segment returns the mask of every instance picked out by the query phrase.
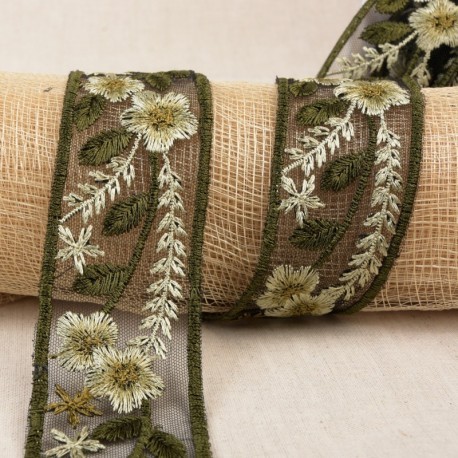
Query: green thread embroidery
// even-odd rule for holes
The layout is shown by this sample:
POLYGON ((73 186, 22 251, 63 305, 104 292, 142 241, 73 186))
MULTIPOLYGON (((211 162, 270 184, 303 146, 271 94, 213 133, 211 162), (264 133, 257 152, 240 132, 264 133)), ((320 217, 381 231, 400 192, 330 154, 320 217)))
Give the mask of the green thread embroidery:
POLYGON ((355 304, 343 311, 343 313, 353 313, 359 311, 373 300, 384 284, 398 254, 401 242, 406 232, 413 208, 418 182, 422 153, 423 116, 424 104, 423 97, 419 88, 412 78, 405 76, 403 79, 404 84, 408 87, 411 96, 412 114, 411 142, 409 164, 409 174, 405 188, 402 207, 396 227, 396 233, 392 238, 387 254, 380 268, 377 276, 365 293, 355 304))
POLYGON ((385 14, 389 14, 396 13, 400 11, 406 7, 410 0, 377 0, 375 5, 378 12, 385 14))
POLYGON ((75 105, 74 112, 74 121, 76 126, 78 130, 82 131, 89 127, 97 121, 102 114, 104 110, 106 103, 105 99, 103 97, 96 95, 88 95, 81 98, 79 102, 75 105))
POLYGON ((369 136, 368 146, 364 157, 365 159, 363 169, 359 178, 358 185, 344 220, 340 224, 334 237, 327 246, 321 253, 318 259, 313 263, 312 267, 318 269, 331 254, 339 241, 342 239, 353 220, 355 214, 359 207, 362 198, 367 187, 371 170, 375 159, 376 143, 376 135, 377 133, 374 121, 368 116, 369 136))
POLYGON ((292 81, 289 86, 289 90, 291 94, 292 94, 296 97, 303 97, 311 95, 315 93, 318 89, 318 83, 314 81, 292 81))
POLYGON ((361 38, 371 44, 376 45, 380 45, 386 43, 393 43, 403 39, 408 35, 413 32, 412 28, 408 25, 400 22, 382 21, 367 26, 361 35, 361 38))
POLYGON ((187 454, 186 449, 183 443, 173 435, 163 431, 158 427, 153 429, 146 446, 147 450, 157 458, 185 458, 187 454))
POLYGON ((147 213, 148 205, 148 193, 138 193, 140 194, 135 194, 123 200, 112 205, 104 218, 102 234, 106 236, 120 235, 128 232, 139 225, 141 221, 147 213))
POLYGON ((87 165, 98 166, 109 162, 114 157, 121 153, 128 145, 133 135, 124 129, 120 128, 102 132, 89 139, 80 150, 78 157, 81 165, 87 165))
POLYGON ((122 441, 137 438, 141 432, 142 421, 141 417, 132 415, 118 417, 107 421, 97 426, 93 431, 91 435, 92 438, 105 441, 112 442, 122 441))
POLYGON ((200 128, 200 149, 196 195, 196 201, 193 219, 191 246, 188 262, 189 267, 188 274, 191 287, 188 312, 188 388, 191 424, 195 453, 200 458, 210 458, 211 454, 207 423, 204 404, 203 393, 201 343, 201 307, 202 301, 201 282, 202 248, 208 198, 208 190, 210 178, 209 168, 210 164, 212 141, 213 116, 211 86, 208 80, 203 74, 195 74, 195 80, 200 108, 199 124, 200 128))
POLYGON ((410 75, 422 86, 434 86, 440 79, 448 59, 455 60, 454 51, 458 43, 458 6, 450 0, 436 0, 428 2, 386 1, 369 0, 355 17, 342 36, 326 61, 319 74, 321 76, 329 75, 329 70, 334 61, 340 64, 341 69, 330 74, 339 74, 356 79, 371 75, 382 77, 396 77, 400 75, 410 75), (353 53, 350 57, 344 56, 338 57, 345 44, 352 36, 362 21, 374 7, 379 10, 392 15, 386 20, 368 24, 360 37, 372 46, 362 46, 362 53, 353 53))
POLYGON ((26 442, 25 453, 25 458, 34 458, 41 448, 43 431, 44 409, 48 396, 48 353, 49 337, 52 315, 52 306, 51 299, 55 266, 55 257, 57 253, 57 238, 58 220, 61 210, 61 201, 66 180, 68 161, 72 136, 71 126, 74 103, 82 74, 81 72, 71 72, 68 78, 62 113, 55 171, 51 191, 51 196, 48 214, 48 220, 40 284, 39 300, 40 304, 34 354, 34 369, 32 393, 28 417, 28 433, 26 442))
POLYGON ((86 267, 83 273, 76 278, 73 284, 72 289, 80 294, 92 296, 104 296, 108 295, 119 287, 121 283, 125 281, 127 273, 125 266, 117 266, 109 264, 93 264, 86 267))
POLYGON ((325 247, 334 240, 335 237, 338 232, 341 225, 336 221, 320 219, 316 219, 312 220, 309 220, 304 223, 303 227, 296 228, 292 235, 289 237, 289 241, 295 246, 301 249, 317 250, 325 247))
POLYGON ((310 105, 306 105, 298 111, 296 119, 298 123, 304 125, 318 126, 327 122, 330 118, 339 116, 347 107, 347 104, 336 98, 332 99, 327 99, 319 100, 310 105))

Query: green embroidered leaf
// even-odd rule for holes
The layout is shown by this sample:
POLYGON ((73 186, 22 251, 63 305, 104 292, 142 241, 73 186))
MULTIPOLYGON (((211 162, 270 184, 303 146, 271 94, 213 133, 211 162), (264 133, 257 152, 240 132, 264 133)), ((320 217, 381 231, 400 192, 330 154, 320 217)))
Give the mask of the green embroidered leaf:
POLYGON ((187 78, 189 78, 190 77, 192 72, 189 70, 172 70, 167 72, 170 77, 174 79, 187 78))
POLYGON ((363 169, 366 156, 366 151, 356 153, 352 153, 341 157, 329 163, 325 169, 321 178, 321 185, 323 189, 335 191, 340 191, 350 184, 359 176, 363 169))
POLYGON ((73 284, 73 290, 81 294, 93 296, 101 296, 108 295, 124 281, 125 281, 127 273, 127 268, 110 264, 95 264, 86 266, 83 273, 77 276, 73 284))
POLYGON ((182 441, 172 434, 166 433, 156 427, 153 431, 148 442, 147 447, 148 451, 157 458, 182 458, 186 457, 186 448, 182 441))
POLYGON ((91 435, 92 439, 109 441, 110 442, 121 441, 135 438, 140 435, 142 423, 141 417, 131 416, 125 416, 121 417, 118 417, 101 424, 94 429, 91 435))
POLYGON ((102 114, 105 107, 106 101, 102 96, 98 95, 86 95, 81 98, 79 102, 75 104, 73 116, 74 121, 78 130, 82 131, 92 125, 100 116, 102 114))
POLYGON ((78 158, 81 165, 92 165, 97 166, 109 162, 111 158, 120 154, 127 146, 132 136, 133 135, 123 128, 113 129, 108 131, 104 131, 90 138, 83 146, 79 152, 78 158))
POLYGON ((390 43, 398 41, 405 37, 412 32, 412 28, 407 24, 399 22, 385 21, 381 21, 370 25, 365 29, 361 35, 362 39, 374 45, 378 45, 386 43, 390 43))
POLYGON ((149 73, 144 76, 145 80, 154 88, 160 91, 162 91, 169 88, 172 82, 172 78, 167 73, 163 72, 159 72, 155 73, 149 73))
POLYGON ((405 8, 409 2, 409 0, 377 0, 376 4, 376 8, 380 13, 389 14, 398 12, 405 8))
POLYGON ((296 119, 299 124, 308 125, 322 125, 332 117, 339 116, 346 106, 346 102, 335 98, 331 99, 324 99, 316 101, 312 104, 303 106, 297 113, 296 119))
POLYGON ((292 94, 297 97, 302 96, 307 96, 312 94, 316 92, 318 88, 318 84, 317 83, 313 81, 309 81, 303 82, 298 81, 291 84, 290 83, 289 89, 292 94))
POLYGON ((138 225, 146 213, 148 202, 148 193, 140 193, 131 196, 112 205, 107 213, 103 223, 103 228, 102 233, 107 236, 119 235, 129 231, 138 225))
POLYGON ((330 244, 340 228, 341 224, 335 221, 319 219, 305 221, 304 226, 295 229, 293 233, 289 238, 290 242, 297 247, 303 249, 317 250, 325 247, 330 244))

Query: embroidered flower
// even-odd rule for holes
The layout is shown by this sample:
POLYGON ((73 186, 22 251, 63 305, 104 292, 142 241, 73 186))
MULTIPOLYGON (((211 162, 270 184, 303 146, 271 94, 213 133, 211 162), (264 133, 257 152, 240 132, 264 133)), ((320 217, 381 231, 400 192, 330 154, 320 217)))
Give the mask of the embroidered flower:
POLYGON ((123 350, 110 347, 102 347, 94 350, 94 364, 88 372, 84 383, 95 397, 108 397, 115 411, 119 413, 127 413, 140 406, 144 399, 153 399, 161 395, 164 387, 162 379, 152 371, 152 365, 153 359, 137 347, 127 347, 123 350))
POLYGON ((55 392, 61 399, 61 401, 48 404, 46 407, 47 411, 53 410, 55 415, 65 412, 68 412, 68 421, 74 429, 80 422, 78 414, 90 417, 97 415, 102 415, 101 411, 97 410, 93 404, 91 404, 92 396, 87 388, 83 388, 83 390, 76 393, 73 398, 64 388, 57 384, 55 386, 55 392))
POLYGON ((303 180, 302 189, 300 192, 297 190, 296 185, 290 177, 283 175, 282 178, 282 187, 287 191, 290 196, 282 201, 279 209, 284 209, 286 213, 294 209, 296 210, 296 219, 301 228, 308 216, 308 209, 324 208, 325 204, 316 196, 311 196, 311 195, 315 188, 315 177, 313 174, 308 181, 305 179, 303 180))
POLYGON ((364 114, 373 115, 379 115, 392 106, 404 105, 409 103, 409 96, 407 91, 402 88, 396 83, 392 81, 381 80, 369 81, 362 80, 358 81, 347 80, 341 82, 339 86, 333 91, 335 95, 349 102, 356 102, 358 107, 364 114))
POLYGON ((56 429, 51 429, 51 434, 55 440, 64 444, 56 447, 45 452, 45 457, 52 457, 54 456, 59 458, 69 454, 71 458, 84 458, 85 456, 84 451, 96 452, 106 447, 97 440, 87 439, 89 435, 88 427, 84 426, 79 434, 74 439, 70 439, 66 434, 56 429))
POLYGON ((92 235, 92 226, 84 227, 81 230, 78 240, 75 240, 69 228, 59 225, 58 230, 59 238, 68 246, 59 250, 55 259, 62 259, 63 262, 73 256, 75 267, 81 275, 83 272, 83 268, 86 264, 84 254, 93 257, 104 256, 104 252, 100 250, 98 245, 94 245, 88 244, 92 235))
POLYGON ((409 18, 409 24, 419 33, 416 40, 419 47, 425 51, 429 52, 443 45, 454 47, 458 46, 458 6, 448 0, 434 0, 424 7, 419 9, 411 14, 409 18))
POLYGON ((80 371, 91 367, 93 363, 93 354, 96 349, 108 346, 115 345, 118 337, 118 328, 112 317, 102 312, 98 311, 86 317, 81 314, 77 314, 72 312, 67 312, 57 320, 56 331, 58 336, 62 337, 62 342, 60 350, 57 356, 60 364, 69 371, 80 371))
POLYGON ((257 305, 263 310, 266 316, 286 317, 290 316, 307 315, 322 315, 328 313, 332 310, 335 300, 335 295, 324 291, 317 296, 312 296, 312 293, 318 284, 319 280, 319 275, 311 266, 301 267, 296 270, 291 265, 279 265, 272 273, 266 282, 267 291, 257 299, 257 305))
POLYGON ((188 139, 197 132, 198 121, 194 115, 189 109, 190 105, 188 98, 182 94, 177 94, 173 92, 169 92, 163 96, 151 91, 145 91, 132 97, 133 104, 132 108, 125 110, 121 116, 121 123, 128 131, 141 134, 144 138, 146 149, 153 152, 167 152, 176 139, 188 139))
POLYGON ((85 83, 84 88, 91 93, 97 95, 101 95, 111 102, 118 102, 126 99, 131 95, 144 89, 144 84, 140 81, 130 78, 132 77, 113 74, 108 74, 101 76, 95 76, 89 77, 87 82, 85 83))

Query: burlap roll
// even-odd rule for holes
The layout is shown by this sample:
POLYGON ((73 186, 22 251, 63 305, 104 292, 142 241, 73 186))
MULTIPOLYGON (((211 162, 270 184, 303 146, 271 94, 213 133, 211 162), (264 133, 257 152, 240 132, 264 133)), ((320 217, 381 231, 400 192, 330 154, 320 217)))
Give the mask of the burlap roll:
MULTIPOLYGON (((274 139, 277 91, 274 84, 228 83, 212 83, 214 118, 213 143, 207 221, 204 234, 203 267, 204 312, 227 310, 246 288, 253 274, 259 255, 270 181, 269 172, 274 139)), ((56 152, 62 104, 67 76, 0 74, 0 181, 0 288, 2 301, 10 301, 14 295, 38 295, 38 289, 52 176, 56 152)), ((414 211, 400 254, 384 288, 365 310, 392 310, 407 309, 438 310, 458 307, 458 193, 458 87, 425 89, 425 125, 421 171, 414 211)))

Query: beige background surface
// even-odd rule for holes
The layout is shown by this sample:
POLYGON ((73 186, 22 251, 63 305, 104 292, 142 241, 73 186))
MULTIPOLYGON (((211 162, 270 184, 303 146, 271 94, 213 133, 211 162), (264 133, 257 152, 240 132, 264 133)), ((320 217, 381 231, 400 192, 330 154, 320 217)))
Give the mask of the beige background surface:
MULTIPOLYGON (((269 320, 253 323, 207 323, 203 328, 204 385, 213 450, 217 458, 286 457, 458 457, 456 426, 458 418, 458 311, 442 312, 397 312, 386 314, 365 314, 293 322, 269 320)), ((2 71, 64 73, 77 68, 88 71, 165 70, 176 68, 190 68, 205 73, 213 80, 239 80, 272 82, 276 75, 296 77, 313 75, 360 4, 359 0, 226 1, 218 0, 134 1, 2 0, 0 4, 0 58, 2 71)), ((36 298, 0 307, 0 457, 16 458, 22 456, 27 406, 31 388, 31 360, 33 331, 38 311, 36 298)))

